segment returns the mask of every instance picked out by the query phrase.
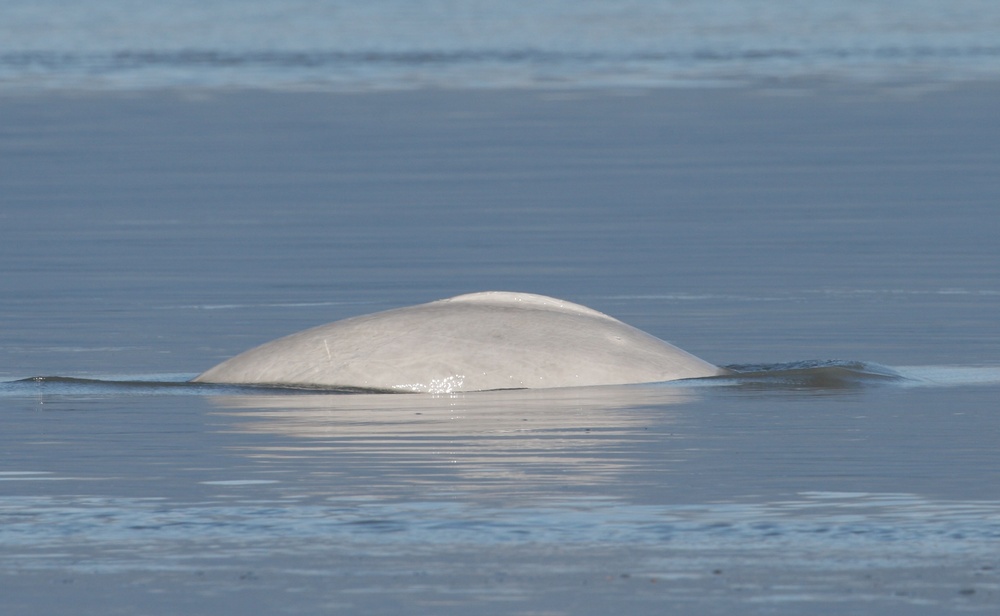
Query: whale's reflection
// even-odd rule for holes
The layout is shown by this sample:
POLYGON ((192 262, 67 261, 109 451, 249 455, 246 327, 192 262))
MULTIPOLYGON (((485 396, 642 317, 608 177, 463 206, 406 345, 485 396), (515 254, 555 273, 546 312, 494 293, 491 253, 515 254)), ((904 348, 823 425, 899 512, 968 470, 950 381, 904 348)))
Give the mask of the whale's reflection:
POLYGON ((348 483, 364 482, 366 489, 403 483, 430 485, 458 491, 512 488, 519 492, 608 483, 619 479, 623 470, 638 464, 630 450, 638 441, 680 439, 671 427, 677 420, 670 407, 692 400, 695 392, 679 387, 611 386, 539 390, 518 390, 439 395, 245 395, 212 397, 228 420, 226 429, 287 438, 257 440, 252 447, 241 444, 242 453, 268 465, 300 467, 308 459, 311 472, 339 476, 348 483))

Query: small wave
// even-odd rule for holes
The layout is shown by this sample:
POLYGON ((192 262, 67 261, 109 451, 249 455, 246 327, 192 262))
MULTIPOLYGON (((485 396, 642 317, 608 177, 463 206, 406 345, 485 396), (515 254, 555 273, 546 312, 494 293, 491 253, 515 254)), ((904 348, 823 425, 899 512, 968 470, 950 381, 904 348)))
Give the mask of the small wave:
POLYGON ((890 45, 878 47, 780 47, 761 41, 742 48, 725 47, 647 50, 567 49, 530 47, 516 48, 435 48, 431 46, 395 51, 372 49, 317 49, 253 50, 219 48, 115 49, 100 51, 45 49, 0 49, 0 87, 37 86, 58 88, 135 89, 166 87, 259 87, 282 90, 315 89, 325 91, 393 90, 426 87, 473 88, 542 87, 649 87, 736 84, 782 78, 840 75, 854 80, 884 82, 909 74, 914 78, 971 79, 995 75, 1000 57, 1000 45, 890 45))
POLYGON ((713 378, 742 388, 765 389, 843 389, 882 384, 903 384, 908 378, 895 369, 876 363, 859 361, 837 360, 807 360, 798 362, 767 364, 738 364, 725 366, 733 374, 713 378))
MULTIPOLYGON (((950 554, 993 555, 1000 532, 1000 503, 991 500, 939 501, 912 494, 804 492, 784 501, 690 505, 632 505, 612 499, 546 499, 533 506, 489 510, 453 502, 358 503, 346 500, 324 505, 279 503, 175 505, 165 507, 162 499, 76 496, 0 497, 0 518, 8 532, 0 536, 0 545, 7 549, 71 546, 79 542, 126 542, 151 549, 193 540, 228 542, 254 537, 256 541, 331 541, 344 546, 373 540, 384 544, 445 546, 460 542, 480 546, 529 542, 565 545, 580 542, 661 544, 668 541, 674 549, 726 553, 735 545, 772 551, 776 543, 799 557, 820 552, 854 552, 854 558, 877 561, 889 554, 904 560, 950 554)), ((267 480, 222 480, 201 483, 220 487, 255 486, 281 482, 267 480)))
POLYGON ((891 367, 871 362, 840 360, 810 360, 796 362, 768 364, 737 364, 726 366, 734 374, 699 380, 751 389, 848 389, 868 386, 891 385, 902 387, 940 387, 1000 384, 1000 366, 913 366, 891 367))

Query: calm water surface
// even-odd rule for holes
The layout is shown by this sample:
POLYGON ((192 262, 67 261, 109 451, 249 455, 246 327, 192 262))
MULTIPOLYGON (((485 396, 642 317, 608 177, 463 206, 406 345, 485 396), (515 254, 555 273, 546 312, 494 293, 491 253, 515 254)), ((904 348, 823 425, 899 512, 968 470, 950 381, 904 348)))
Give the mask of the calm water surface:
POLYGON ((23 96, 0 99, 0 281, 0 605, 4 614, 73 613, 436 613, 663 613, 991 613, 1000 601, 1000 334, 1000 243, 996 89, 979 86, 922 95, 866 89, 649 92, 423 92, 345 96, 247 93, 23 96), (750 366, 809 360, 866 362, 836 378, 723 379, 643 386, 475 393, 444 396, 335 394, 187 385, 184 380, 242 350, 282 334, 344 317, 489 288, 553 294, 610 313, 718 364, 750 366))

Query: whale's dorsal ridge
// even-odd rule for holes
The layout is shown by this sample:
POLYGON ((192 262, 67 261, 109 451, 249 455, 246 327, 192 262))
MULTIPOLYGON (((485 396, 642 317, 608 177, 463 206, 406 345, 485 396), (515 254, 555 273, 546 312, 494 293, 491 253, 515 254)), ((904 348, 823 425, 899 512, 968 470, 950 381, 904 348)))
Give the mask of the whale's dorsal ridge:
POLYGON ((502 291, 486 291, 466 294, 436 301, 432 303, 467 303, 488 304, 498 306, 507 306, 519 308, 532 308, 602 318, 617 322, 618 320, 608 315, 585 306, 543 295, 530 293, 502 291))
POLYGON ((342 387, 372 390, 440 393, 501 389, 645 383, 720 375, 724 371, 666 342, 590 308, 559 299, 528 293, 490 291, 456 296, 452 298, 345 319, 299 332, 264 344, 225 361, 195 378, 200 382, 342 387))

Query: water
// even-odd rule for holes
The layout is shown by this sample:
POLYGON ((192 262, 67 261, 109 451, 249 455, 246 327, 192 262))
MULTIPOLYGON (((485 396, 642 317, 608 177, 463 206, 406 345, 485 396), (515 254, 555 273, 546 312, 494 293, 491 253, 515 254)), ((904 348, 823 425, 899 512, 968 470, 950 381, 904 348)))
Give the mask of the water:
POLYGON ((692 613, 835 613, 847 605, 854 613, 980 611, 995 609, 1000 503, 997 494, 995 403, 1000 367, 982 384, 912 385, 861 383, 846 387, 610 387, 449 395, 328 395, 163 388, 159 391, 37 381, 4 392, 6 469, 0 476, 5 607, 12 614, 63 608, 72 597, 80 614, 155 604, 152 613, 169 613, 179 606, 202 613, 246 607, 293 613, 332 603, 345 610, 466 612, 474 606, 508 614, 545 606, 558 612, 601 612, 624 601, 643 614, 671 605, 692 613))
POLYGON ((4 87, 130 89, 173 87, 253 87, 347 91, 425 87, 640 87, 721 83, 796 78, 844 78, 868 81, 929 81, 995 78, 1000 69, 1000 8, 990 0, 916 1, 889 0, 824 3, 795 0, 687 2, 683 1, 576 2, 563 0, 492 2, 487 1, 277 2, 273 0, 157 3, 146 0, 103 0, 82 4, 51 0, 10 0, 0 14, 0 82, 4 87))
MULTIPOLYGON (((649 15, 682 5, 616 4, 619 19, 591 21, 592 36, 579 47, 558 34, 559 17, 612 11, 607 5, 538 3, 524 9, 532 28, 505 25, 478 47, 456 40, 478 11, 508 11, 463 3, 432 37, 420 21, 383 18, 396 6, 370 3, 367 40, 397 62, 350 55, 363 48, 302 7, 303 20, 257 37, 252 20, 293 23, 296 14, 186 5, 161 15, 92 2, 86 15, 75 6, 5 5, 5 93, 0 99, 0 609, 4 613, 691 613, 692 614, 937 614, 994 611, 1000 594, 1000 133, 996 83, 945 84, 934 66, 988 72, 992 4, 807 6, 791 39, 769 3, 751 18, 726 2, 684 7, 703 33, 712 22, 740 49, 804 49, 802 56, 684 60, 698 83, 716 85, 723 72, 751 88, 619 89, 636 75, 616 70, 612 86, 594 77, 611 61, 634 67, 665 51, 650 37, 597 36, 639 31, 649 15), (252 345, 335 319, 491 288, 548 294, 600 309, 713 362, 745 371, 738 377, 635 386, 403 396, 187 384, 188 378, 252 345), (808 73, 826 49, 862 49, 861 34, 875 32, 873 49, 937 41, 914 63, 913 56, 877 55, 894 82, 862 83, 864 56, 836 53, 811 77, 847 72, 841 81, 784 79, 808 73), (329 63, 277 71, 258 57, 303 48, 351 66, 334 80, 329 63), (181 49, 246 55, 228 65, 181 49), (429 40, 453 55, 414 61, 429 40), (833 18, 823 11, 845 11, 840 30, 810 26, 833 18), (504 89, 501 68, 532 88, 504 89)), ((678 78, 673 61, 657 59, 647 85, 678 78)))

